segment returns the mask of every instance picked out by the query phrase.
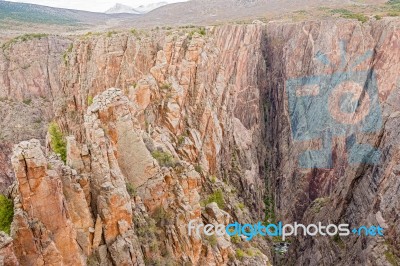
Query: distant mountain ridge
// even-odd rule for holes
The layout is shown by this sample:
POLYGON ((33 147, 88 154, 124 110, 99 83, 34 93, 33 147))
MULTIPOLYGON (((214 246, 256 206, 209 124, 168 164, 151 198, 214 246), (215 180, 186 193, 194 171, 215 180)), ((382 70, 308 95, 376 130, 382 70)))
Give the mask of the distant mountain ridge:
POLYGON ((58 25, 95 25, 103 23, 108 20, 113 18, 130 19, 134 18, 137 14, 109 14, 86 11, 69 9, 51 7, 34 4, 13 2, 0 0, 0 21, 16 21, 28 23, 58 25))
POLYGON ((136 14, 140 14, 142 13, 129 6, 118 3, 111 8, 104 12, 107 14, 117 14, 121 13, 136 14))
POLYGON ((149 12, 160 7, 164 6, 168 4, 167 2, 158 2, 160 3, 155 3, 147 5, 142 5, 136 8, 134 8, 130 6, 119 3, 116 4, 111 8, 104 12, 107 14, 144 14, 149 12))

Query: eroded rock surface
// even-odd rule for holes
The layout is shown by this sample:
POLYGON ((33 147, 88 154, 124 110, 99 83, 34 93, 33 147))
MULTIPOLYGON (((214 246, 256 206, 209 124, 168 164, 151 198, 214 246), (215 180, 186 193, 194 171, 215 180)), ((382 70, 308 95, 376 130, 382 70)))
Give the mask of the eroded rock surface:
MULTIPOLYGON (((169 33, 154 31, 147 36, 127 33, 94 35, 78 38, 68 48, 69 40, 36 40, 43 53, 54 55, 51 71, 36 87, 27 83, 28 91, 9 85, 1 93, 24 100, 29 92, 33 97, 33 106, 20 102, 14 108, 22 105, 33 111, 48 93, 52 95, 52 108, 44 107, 49 120, 55 119, 67 137, 67 167, 50 152, 43 149, 38 141, 23 142, 14 149, 13 161, 18 186, 14 192, 15 214, 13 225, 14 251, 20 263, 80 265, 153 265, 161 262, 200 265, 267 265, 274 262, 314 265, 387 264, 389 258, 398 259, 398 182, 397 156, 399 83, 399 22, 391 18, 363 24, 348 20, 296 23, 278 23, 209 27, 205 35, 178 30, 169 33), (227 237, 209 238, 205 236, 188 235, 187 224, 191 220, 201 223, 239 222, 255 223, 266 218, 307 224, 319 222, 348 223, 353 225, 378 224, 387 230, 384 238, 351 237, 339 240, 326 237, 300 238, 292 243, 287 256, 271 255, 272 244, 270 238, 259 238, 250 242, 227 237), (223 199, 219 204, 207 201, 220 192, 223 199), (50 215, 57 216, 54 224, 49 224, 50 215), (72 243, 60 236, 71 235, 72 243)), ((9 138, 8 144, 1 149, 0 160, 8 160, 11 144, 23 139, 9 138)), ((40 122, 33 137, 43 139, 47 122, 40 122)), ((9 137, 18 131, 11 123, 4 126, 9 137)), ((27 140, 30 131, 21 128, 21 134, 27 140)), ((11 73, 9 67, 3 67, 3 76, 11 73)), ((9 178, 3 181, 5 187, 11 183, 9 178)), ((5 174, 11 169, 0 169, 5 174)), ((22 44, 14 49, 23 49, 22 44)))
POLYGON ((17 258, 14 253, 13 244, 13 239, 3 232, 0 232, 0 265, 11 266, 18 266, 19 264, 17 258))

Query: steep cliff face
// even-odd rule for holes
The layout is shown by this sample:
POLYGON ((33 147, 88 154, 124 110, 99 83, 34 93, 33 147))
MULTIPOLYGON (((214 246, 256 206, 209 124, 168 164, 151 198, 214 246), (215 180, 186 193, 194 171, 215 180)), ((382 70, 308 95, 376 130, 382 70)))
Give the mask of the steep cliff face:
MULTIPOLYGON (((192 219, 198 223, 257 222, 265 219, 266 208, 268 221, 315 223, 349 223, 353 226, 379 224, 386 229, 385 238, 350 237, 339 240, 327 237, 296 238, 291 245, 288 256, 274 256, 274 263, 346 265, 350 263, 388 263, 389 259, 397 260, 399 247, 397 181, 398 80, 400 51, 398 21, 385 20, 363 24, 353 21, 333 20, 321 22, 235 26, 208 28, 205 35, 189 33, 182 29, 170 32, 126 33, 83 36, 72 41, 52 37, 15 44, 9 49, 20 49, 20 53, 3 53, 1 92, 8 98, 16 97, 15 106, 43 117, 34 134, 29 134, 30 127, 20 127, 20 138, 7 136, 4 157, 10 156, 10 145, 29 138, 42 139, 21 143, 14 148, 13 159, 16 183, 12 191, 15 207, 12 235, 15 254, 21 263, 80 265, 153 265, 161 262, 203 265, 264 265, 272 263, 271 240, 262 237, 250 242, 221 237, 188 236, 187 223, 192 219), (47 122, 56 119, 67 139, 67 160, 65 165, 48 148, 43 148, 47 122), (39 66, 24 69, 19 65, 9 66, 22 59, 24 45, 43 47, 38 53, 26 53, 28 60, 37 58, 39 66), (16 86, 12 69, 27 80, 23 87, 16 86), (45 81, 29 85, 34 74, 45 81), (218 204, 209 201, 222 193, 218 204), (54 223, 50 223, 49 216, 55 216, 54 223), (52 197, 51 207, 46 199, 52 197)), ((10 184, 9 168, 1 172, 8 173, 5 185, 10 184)), ((13 130, 14 124, 3 125, 6 130, 13 130)), ((5 100, 4 107, 14 106, 5 100)))
POLYGON ((350 21, 330 22, 315 22, 286 25, 268 25, 267 33, 268 89, 266 93, 269 125, 267 129, 268 146, 273 148, 270 157, 270 186, 274 191, 276 208, 281 219, 287 222, 301 221, 305 224, 320 222, 327 223, 349 223, 352 229, 364 225, 379 225, 386 229, 385 237, 348 237, 341 239, 326 237, 299 238, 293 245, 292 254, 296 263, 311 265, 385 264, 397 263, 399 255, 399 201, 395 198, 399 188, 398 163, 399 86, 400 82, 398 75, 400 66, 399 22, 394 19, 364 25, 350 21))
POLYGON ((0 114, 1 118, 0 125, 1 130, 0 135, 0 158, 1 162, 0 171, 0 192, 5 193, 6 189, 12 182, 13 177, 10 157, 13 144, 29 139, 34 138, 44 141, 46 135, 48 122, 54 117, 53 104, 58 107, 57 98, 55 95, 59 95, 61 91, 60 69, 62 60, 62 55, 67 48, 70 41, 59 37, 50 36, 41 38, 34 38, 30 40, 23 41, 16 39, 9 41, 7 45, 4 45, 0 51, 0 114))

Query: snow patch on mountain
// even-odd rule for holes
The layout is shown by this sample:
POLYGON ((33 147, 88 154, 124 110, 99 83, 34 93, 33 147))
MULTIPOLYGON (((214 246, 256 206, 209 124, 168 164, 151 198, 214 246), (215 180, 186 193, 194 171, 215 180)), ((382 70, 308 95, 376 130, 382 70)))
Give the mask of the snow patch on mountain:
POLYGON ((154 3, 146 5, 142 5, 136 8, 134 8, 130 6, 118 3, 114 6, 106 11, 105 13, 108 14, 118 14, 122 13, 137 14, 144 14, 149 12, 155 9, 163 6, 168 4, 168 2, 160 2, 158 3, 154 3))

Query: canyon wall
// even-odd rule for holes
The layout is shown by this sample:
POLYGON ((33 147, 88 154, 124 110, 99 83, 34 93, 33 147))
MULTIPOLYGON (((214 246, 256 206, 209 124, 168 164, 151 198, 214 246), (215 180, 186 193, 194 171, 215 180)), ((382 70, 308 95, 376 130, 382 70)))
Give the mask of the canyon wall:
POLYGON ((266 94, 268 145, 273 149, 270 158, 269 186, 273 191, 277 211, 281 220, 288 222, 350 224, 351 229, 361 226, 379 225, 385 229, 385 237, 309 237, 296 239, 290 253, 295 259, 296 264, 315 265, 347 265, 351 264, 374 265, 385 265, 399 262, 399 202, 396 196, 400 183, 398 174, 399 98, 400 80, 398 75, 400 68, 400 33, 398 21, 386 20, 373 23, 363 24, 346 21, 335 23, 325 21, 286 25, 269 25, 267 33, 268 90, 266 94))
POLYGON ((397 157, 398 150, 399 84, 400 23, 393 18, 363 24, 347 20, 295 23, 270 23, 266 25, 236 25, 208 28, 205 35, 193 29, 158 30, 112 34, 90 34, 70 40, 59 37, 49 37, 16 43, 1 53, 0 104, 8 119, 3 122, 1 188, 4 193, 14 179, 11 168, 12 160, 15 182, 8 192, 14 199, 14 217, 12 232, 14 254, 21 264, 52 265, 151 265, 159 263, 186 263, 197 265, 262 265, 271 264, 322 265, 374 264, 384 265, 398 261, 399 239, 398 215, 399 201, 396 197, 399 188, 397 157), (270 222, 347 223, 355 226, 376 224, 385 228, 385 237, 298 237, 292 242, 287 255, 272 254, 274 239, 258 238, 250 242, 222 237, 188 236, 187 224, 191 219, 199 223, 256 222, 266 220, 270 222), (68 140, 66 165, 49 149, 50 135, 46 141, 47 123, 55 120, 68 140), (51 207, 44 199, 52 196, 51 207), (66 234, 77 241, 67 242, 66 234), (17 144, 11 155, 11 144, 17 144))

